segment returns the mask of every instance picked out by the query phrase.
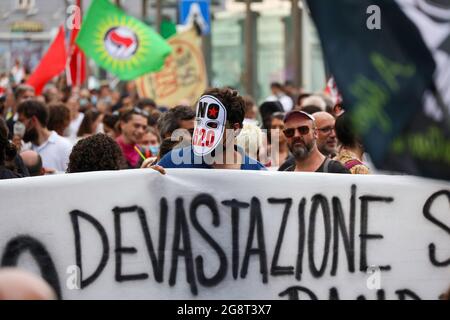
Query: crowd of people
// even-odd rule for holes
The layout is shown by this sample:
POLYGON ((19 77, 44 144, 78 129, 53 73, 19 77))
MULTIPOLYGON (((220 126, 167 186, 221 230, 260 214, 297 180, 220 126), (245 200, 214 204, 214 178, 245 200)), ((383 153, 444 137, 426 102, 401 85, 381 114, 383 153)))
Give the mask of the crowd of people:
MULTIPOLYGON (((122 90, 112 90, 106 82, 98 90, 78 89, 62 90, 53 85, 47 86, 42 95, 36 95, 34 88, 22 83, 4 90, 0 99, 0 179, 22 178, 54 174, 71 174, 81 172, 151 168, 165 174, 168 168, 226 169, 247 170, 267 170, 353 174, 372 174, 362 141, 353 129, 352 120, 341 103, 333 103, 333 99, 323 93, 312 94, 293 88, 289 83, 284 86, 276 82, 271 85, 273 94, 258 106, 251 96, 242 96, 232 88, 208 88, 195 105, 160 106, 153 100, 139 97, 134 84, 130 82, 124 85, 122 90)), ((47 284, 29 274, 13 269, 0 270, 0 298, 25 299, 54 299, 55 295, 47 284)), ((441 297, 448 299, 448 293, 441 297)))
POLYGON ((206 157, 195 152, 194 144, 205 137, 195 137, 195 124, 200 122, 196 105, 159 106, 154 100, 139 97, 133 81, 124 84, 122 90, 112 90, 108 83, 103 83, 98 90, 93 90, 74 88, 58 89, 56 85, 48 85, 40 96, 35 94, 34 88, 22 83, 5 89, 0 99, 0 175, 2 179, 54 174, 152 167, 162 172, 164 168, 203 168, 268 170, 366 174, 370 172, 362 142, 352 129, 352 120, 344 114, 342 104, 333 103, 333 99, 323 93, 305 93, 289 84, 271 83, 272 94, 258 106, 251 96, 243 96, 231 88, 209 88, 203 95, 215 97, 223 106, 225 114, 223 137, 216 126, 216 141, 220 135, 222 148, 216 147, 209 155, 210 161, 205 161, 206 157), (226 155, 228 150, 229 158, 218 161, 220 154, 226 155), (174 158, 191 160, 174 162, 174 158))

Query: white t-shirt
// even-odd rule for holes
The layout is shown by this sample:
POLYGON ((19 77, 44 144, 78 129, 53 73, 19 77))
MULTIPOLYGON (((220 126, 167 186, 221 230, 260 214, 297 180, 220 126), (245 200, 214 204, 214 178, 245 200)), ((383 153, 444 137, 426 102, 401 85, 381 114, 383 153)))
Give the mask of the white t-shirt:
POLYGON ((66 130, 65 135, 67 137, 72 141, 74 141, 76 140, 78 131, 81 124, 84 118, 84 113, 82 113, 80 112, 76 119, 72 120, 69 126, 66 130))
POLYGON ((54 131, 52 131, 51 134, 46 142, 39 146, 33 144, 31 149, 35 151, 40 154, 43 163, 43 167, 56 170, 58 172, 65 172, 68 166, 69 158, 70 154, 72 150, 72 145, 69 140, 65 138, 60 136, 54 131))
POLYGON ((271 95, 264 101, 279 101, 283 107, 284 111, 284 112, 288 112, 292 110, 294 103, 293 105, 293 100, 288 96, 287 95, 283 95, 279 96, 271 95))

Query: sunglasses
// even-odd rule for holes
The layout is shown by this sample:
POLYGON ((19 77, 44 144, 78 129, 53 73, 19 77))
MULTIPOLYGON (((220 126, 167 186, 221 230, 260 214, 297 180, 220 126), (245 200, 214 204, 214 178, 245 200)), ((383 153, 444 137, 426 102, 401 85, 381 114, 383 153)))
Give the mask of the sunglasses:
POLYGON ((299 126, 301 127, 293 128, 288 128, 283 130, 284 135, 288 138, 292 138, 295 134, 296 129, 298 131, 300 135, 306 135, 310 132, 310 128, 307 126, 299 126))

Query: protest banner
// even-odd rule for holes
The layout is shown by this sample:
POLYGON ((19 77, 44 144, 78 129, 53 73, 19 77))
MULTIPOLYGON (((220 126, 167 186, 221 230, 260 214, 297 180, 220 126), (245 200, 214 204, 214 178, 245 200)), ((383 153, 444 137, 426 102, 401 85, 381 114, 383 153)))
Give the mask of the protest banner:
POLYGON ((42 274, 63 299, 369 299, 436 299, 450 286, 450 186, 449 182, 406 176, 368 176, 303 173, 168 169, 166 176, 150 170, 84 173, 0 181, 0 254, 2 266, 17 266, 42 274))
POLYGON ((207 77, 203 54, 201 50, 201 39, 197 34, 194 28, 177 34, 167 40, 173 50, 171 55, 166 59, 165 64, 162 70, 158 72, 148 74, 136 80, 139 96, 154 99, 160 106, 174 107, 182 102, 194 105, 196 101, 206 89, 207 85, 207 77))

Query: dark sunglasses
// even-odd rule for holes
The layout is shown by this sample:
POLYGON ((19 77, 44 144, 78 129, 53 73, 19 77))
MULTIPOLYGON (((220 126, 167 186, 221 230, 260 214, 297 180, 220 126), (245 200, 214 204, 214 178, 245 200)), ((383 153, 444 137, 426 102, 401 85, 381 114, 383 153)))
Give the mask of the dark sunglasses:
POLYGON ((298 130, 299 134, 302 135, 306 135, 310 132, 310 128, 307 126, 299 126, 301 127, 293 128, 288 128, 283 130, 284 135, 288 138, 292 138, 295 134, 295 131, 298 130))

